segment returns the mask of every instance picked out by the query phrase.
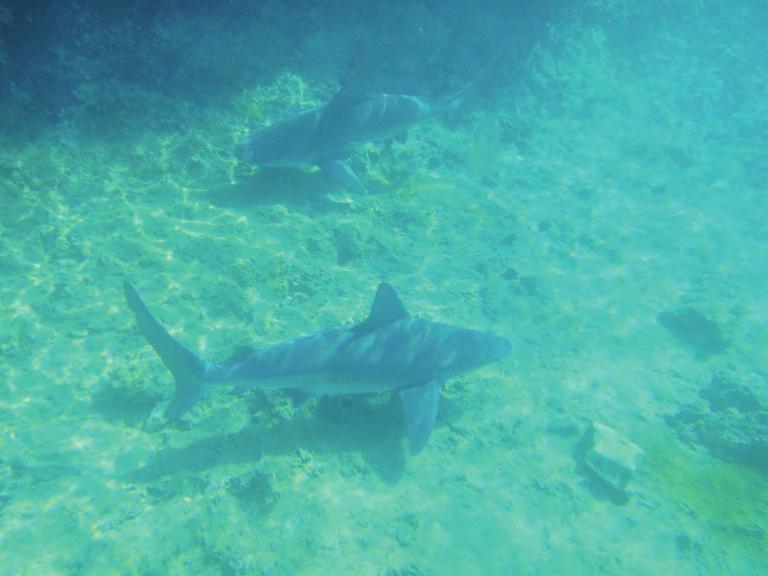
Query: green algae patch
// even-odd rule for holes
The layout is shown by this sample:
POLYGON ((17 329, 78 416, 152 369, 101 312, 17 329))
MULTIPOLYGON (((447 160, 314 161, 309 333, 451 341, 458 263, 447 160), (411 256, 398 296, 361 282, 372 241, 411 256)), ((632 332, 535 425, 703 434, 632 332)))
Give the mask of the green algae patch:
POLYGON ((768 478, 747 468, 726 462, 711 459, 682 448, 675 442, 658 442, 646 452, 648 469, 654 476, 662 493, 689 508, 694 516, 712 530, 717 537, 731 546, 742 548, 748 553, 768 556, 768 527, 766 523, 768 508, 768 478))

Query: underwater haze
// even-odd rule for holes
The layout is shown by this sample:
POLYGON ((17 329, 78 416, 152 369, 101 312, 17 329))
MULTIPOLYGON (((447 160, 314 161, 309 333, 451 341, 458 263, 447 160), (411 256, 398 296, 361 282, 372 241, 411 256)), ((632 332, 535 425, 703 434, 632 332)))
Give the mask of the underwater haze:
POLYGON ((0 0, 0 575, 359 575, 386 576, 497 575, 754 575, 768 573, 768 96, 768 3, 757 0, 536 0, 261 1, 11 2, 0 0), (123 280, 130 280, 170 334, 203 358, 220 362, 241 346, 262 347, 366 319, 378 284, 391 283, 411 315, 492 333, 512 342, 508 356, 443 381, 437 422, 423 450, 413 455, 398 393, 324 395, 300 403, 279 390, 239 391, 218 385, 179 420, 165 417, 175 379, 143 336, 123 293, 123 280), (460 93, 462 98, 384 138, 361 137, 329 158, 360 179, 353 190, 312 162, 263 167, 237 156, 238 145, 251 135, 313 109, 338 113, 340 100, 386 93, 426 106, 460 93))

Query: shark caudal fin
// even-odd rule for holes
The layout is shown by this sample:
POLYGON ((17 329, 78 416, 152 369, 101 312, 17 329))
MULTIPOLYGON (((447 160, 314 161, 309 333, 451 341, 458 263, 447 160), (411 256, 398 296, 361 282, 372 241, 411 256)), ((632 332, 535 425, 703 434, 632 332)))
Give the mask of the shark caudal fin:
POLYGON ((508 50, 508 43, 504 43, 492 56, 474 75, 466 84, 457 91, 436 101, 433 114, 438 115, 454 111, 461 106, 473 91, 477 90, 478 86, 488 77, 490 72, 501 58, 508 50))
POLYGON ((165 417, 173 419, 177 419, 184 415, 205 393, 207 389, 206 383, 204 378, 207 366, 206 362, 185 346, 172 337, 154 317, 144 303, 138 293, 130 283, 124 281, 123 287, 128 306, 134 313, 141 332, 174 376, 175 382, 175 393, 172 401, 165 411, 165 417))

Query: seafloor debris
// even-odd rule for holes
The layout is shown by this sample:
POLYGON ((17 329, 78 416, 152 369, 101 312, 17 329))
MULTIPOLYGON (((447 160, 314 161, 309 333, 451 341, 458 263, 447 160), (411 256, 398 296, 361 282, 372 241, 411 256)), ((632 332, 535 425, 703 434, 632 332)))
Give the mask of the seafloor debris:
POLYGON ((582 460, 589 470, 615 492, 622 494, 633 477, 637 467, 638 461, 643 452, 639 447, 626 439, 610 427, 599 423, 593 422, 587 431, 583 443, 582 460))
POLYGON ((768 395, 765 376, 740 376, 725 372, 715 373, 708 385, 699 392, 705 402, 683 406, 676 414, 665 417, 667 424, 673 428, 681 439, 693 445, 699 445, 705 448, 714 456, 761 470, 768 470, 768 395))

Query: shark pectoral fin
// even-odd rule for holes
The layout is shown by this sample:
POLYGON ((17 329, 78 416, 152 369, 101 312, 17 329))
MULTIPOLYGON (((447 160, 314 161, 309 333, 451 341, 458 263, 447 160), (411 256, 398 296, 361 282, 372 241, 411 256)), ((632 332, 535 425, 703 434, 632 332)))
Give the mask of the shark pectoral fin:
POLYGON ((350 192, 355 192, 362 193, 366 192, 365 187, 353 170, 344 162, 340 160, 328 160, 319 164, 320 168, 326 173, 335 181, 350 192))
POLYGON ((434 380, 425 385, 406 389, 400 391, 400 397, 405 412, 408 434, 413 455, 420 452, 426 444, 434 427, 439 403, 441 381, 434 380))

